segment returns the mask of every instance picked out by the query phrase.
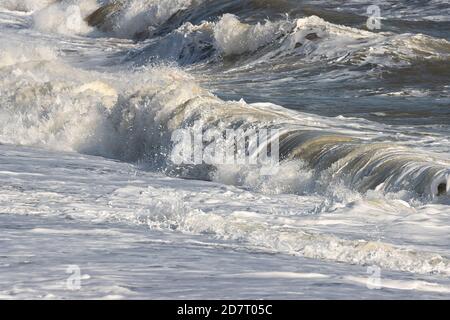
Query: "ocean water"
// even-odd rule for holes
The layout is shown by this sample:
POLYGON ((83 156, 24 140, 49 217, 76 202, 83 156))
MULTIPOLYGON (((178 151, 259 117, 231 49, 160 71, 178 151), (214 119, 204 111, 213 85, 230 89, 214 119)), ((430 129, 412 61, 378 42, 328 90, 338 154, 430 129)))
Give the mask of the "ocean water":
MULTIPOLYGON (((0 299, 145 299, 249 299, 450 298, 450 2, 430 1, 159 0, 87 1, 69 0, 0 0, 0 299), (191 145, 192 140, 174 139, 179 132, 201 132, 210 138, 202 145, 226 149, 226 140, 215 134, 229 130, 272 131, 272 140, 265 145, 280 161, 266 165, 243 163, 176 163, 176 152, 191 145)), ((254 156, 263 152, 258 148, 248 151, 254 156)), ((236 143, 251 144, 248 140, 237 138, 236 143)))

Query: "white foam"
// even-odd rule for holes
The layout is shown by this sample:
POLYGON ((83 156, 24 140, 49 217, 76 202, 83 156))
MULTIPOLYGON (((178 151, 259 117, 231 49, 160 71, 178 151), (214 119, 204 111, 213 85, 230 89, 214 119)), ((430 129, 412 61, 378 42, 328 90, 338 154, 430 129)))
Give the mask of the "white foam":
POLYGON ((320 279, 329 278, 329 276, 323 274, 317 273, 310 273, 290 272, 286 272, 275 271, 271 272, 261 272, 247 273, 243 273, 235 275, 233 275, 238 277, 253 278, 276 278, 285 279, 283 278, 290 279, 320 279))
POLYGON ((152 32, 157 27, 169 19, 174 14, 181 10, 187 9, 190 5, 202 1, 188 0, 126 0, 122 2, 124 6, 119 10, 119 14, 115 17, 114 28, 114 33, 120 37, 132 38, 137 34, 148 32, 152 32))
MULTIPOLYGON (((284 129, 308 130, 315 136, 317 128, 323 128, 341 134, 344 130, 340 122, 310 115, 305 119, 301 114, 268 104, 248 104, 244 102, 224 102, 200 87, 185 73, 178 68, 158 67, 108 74, 74 68, 58 59, 47 61, 50 55, 43 55, 42 60, 17 63, 9 61, 16 53, 16 48, 3 50, 7 57, 1 81, 0 142, 43 146, 60 150, 74 151, 131 161, 146 159, 161 167, 169 166, 170 152, 176 152, 172 149, 171 136, 173 131, 190 124, 190 119, 199 119, 197 125, 208 127, 212 124, 223 132, 235 123, 244 121, 257 127, 264 126, 268 122, 276 123, 284 129)), ((336 162, 320 176, 297 161, 282 163, 278 174, 264 177, 256 167, 218 165, 212 175, 204 169, 187 174, 193 178, 212 178, 216 181, 247 187, 267 193, 276 194, 284 193, 339 192, 341 183, 356 191, 376 188, 382 192, 396 192, 404 189, 430 196, 436 195, 437 186, 431 183, 441 181, 440 175, 448 173, 448 161, 429 158, 431 154, 419 154, 409 149, 390 143, 389 145, 375 144, 364 144, 336 162), (383 184, 372 185, 387 170, 391 170, 383 184), (359 166, 353 163, 358 156, 362 159, 359 166), (365 168, 372 168, 371 175, 367 175, 365 168)), ((345 190, 344 195, 332 194, 332 199, 341 201, 350 194, 345 190)), ((349 134, 360 137, 364 129, 358 129, 349 134)), ((28 60, 19 56, 19 62, 28 60)))
POLYGON ((84 18, 98 8, 98 4, 96 0, 76 0, 74 1, 66 2, 66 1, 54 3, 34 13, 33 16, 34 27, 39 30, 47 32, 53 32, 68 35, 74 35, 86 34, 92 31, 94 28, 89 27, 85 21, 84 18))
POLYGON ((212 176, 213 180, 224 183, 234 185, 238 185, 262 192, 266 194, 274 194, 291 193, 300 194, 314 190, 314 174, 305 164, 300 161, 288 161, 280 164, 273 168, 278 173, 273 175, 262 175, 258 167, 241 165, 226 166, 219 166, 212 176))
POLYGON ((55 3, 58 0, 2 0, 0 4, 0 7, 5 8, 9 10, 22 11, 34 11, 42 9, 46 7, 51 4, 55 3))
MULTIPOLYGON (((66 255, 61 239, 82 240, 86 249, 101 245, 105 251, 87 259, 80 245, 75 245, 82 253, 76 256, 82 262, 100 262, 111 256, 141 257, 142 249, 156 246, 146 227, 165 232, 155 232, 157 238, 168 233, 170 248, 167 259, 135 260, 125 269, 122 258, 115 260, 115 266, 133 279, 124 285, 105 283, 96 272, 88 273, 104 287, 95 295, 110 298, 132 297, 138 293, 122 289, 135 287, 136 274, 148 274, 150 264, 163 264, 158 272, 164 279, 163 286, 168 295, 176 291, 173 286, 164 286, 169 268, 181 278, 193 270, 206 278, 203 272, 213 260, 239 262, 232 273, 238 278, 255 278, 255 282, 301 280, 317 283, 322 279, 343 280, 326 274, 332 269, 342 276, 356 270, 363 273, 366 265, 379 265, 387 273, 392 270, 427 274, 428 283, 384 283, 386 287, 443 293, 449 270, 449 204, 437 197, 424 206, 420 199, 404 195, 422 181, 434 194, 441 182, 448 181, 447 142, 442 143, 438 134, 428 141, 418 135, 409 143, 419 150, 398 147, 398 141, 406 138, 402 129, 348 117, 327 118, 284 109, 280 106, 221 100, 199 86, 193 78, 177 67, 153 66, 132 70, 114 55, 125 41, 62 36, 27 30, 27 24, 11 24, 7 21, 1 40, 0 56, 0 144, 11 143, 15 146, 0 145, 1 179, 0 205, 6 233, 0 236, 7 243, 5 264, 9 271, 2 274, 10 285, 0 292, 1 297, 31 297, 52 298, 60 296, 51 280, 44 289, 42 279, 51 279, 55 274, 53 268, 66 255), (257 168, 219 166, 212 176, 213 182, 175 179, 149 170, 142 170, 124 161, 168 159, 171 133, 178 128, 190 126, 196 119, 203 125, 225 129, 244 122, 256 126, 273 125, 288 129, 338 132, 361 138, 364 144, 388 139, 393 148, 384 148, 370 159, 379 161, 347 176, 338 174, 345 165, 340 164, 322 176, 295 159, 281 164, 278 175, 262 176, 257 168), (359 193, 356 188, 363 185, 368 171, 376 171, 388 159, 397 160, 411 156, 410 163, 399 162, 403 175, 393 175, 387 184, 379 184, 376 191, 359 193), (201 246, 183 239, 201 239, 210 244, 198 257, 208 257, 199 264, 188 253, 186 271, 181 277, 179 265, 166 264, 190 246, 201 246), (241 259, 227 256, 223 249, 232 249, 247 253, 274 253, 261 255, 243 269, 241 259), (43 277, 30 285, 28 272, 21 278, 15 262, 30 266, 23 269, 43 277), (254 268, 265 261, 294 261, 287 267, 254 268), (445 159, 438 161, 426 147, 429 141, 439 146, 445 159), (36 262, 45 260, 51 268, 33 268, 36 262), (39 253, 54 252, 61 254, 39 260, 39 253), (124 162, 78 154, 80 153, 119 159, 124 162), (19 144, 44 147, 45 150, 20 147, 19 144), (131 238, 144 245, 131 248, 131 238), (47 251, 41 251, 43 241, 48 242, 47 251), (115 230, 132 227, 126 234, 115 230), (425 174, 429 168, 442 170, 425 174), (119 242, 110 241, 116 235, 119 242), (8 226, 21 226, 17 230, 8 226)), ((290 25, 284 39, 274 40, 268 33, 277 22, 266 22, 258 26, 238 22, 236 32, 224 35, 221 54, 248 53, 267 45, 271 54, 284 51, 312 59, 341 57, 349 52, 348 44, 364 51, 370 45, 391 49, 393 35, 365 33, 326 23, 317 17, 283 24, 290 25), (249 41, 248 46, 233 40, 249 41)), ((408 60, 411 52, 419 51, 422 56, 445 57, 446 41, 432 42, 435 48, 426 48, 429 39, 424 37, 419 45, 403 49, 408 60)), ((178 30, 174 43, 183 37, 183 32, 199 33, 199 40, 213 41, 215 22, 208 22, 195 26, 187 24, 178 30)), ((73 30, 60 30, 53 22, 41 30, 74 34, 73 30)), ((9 13, 5 16, 20 15, 22 22, 29 18, 29 14, 9 13)), ((110 278, 119 279, 123 273, 109 273, 110 278)), ((329 282, 320 288, 330 294, 329 282)), ((232 26, 237 21, 227 16, 219 25, 228 19, 232 26)), ((182 45, 198 43, 186 38, 182 45)), ((169 46, 166 52, 178 53, 169 46)), ((161 21, 170 15, 162 13, 161 21)), ((199 178, 194 172, 189 178, 199 178)))
POLYGON ((223 55, 237 55, 249 52, 253 52, 264 46, 274 43, 270 50, 256 60, 250 63, 259 63, 276 57, 277 59, 294 55, 306 61, 322 61, 326 59, 332 59, 338 62, 350 62, 354 64, 362 64, 371 63, 383 66, 405 66, 418 59, 450 59, 450 43, 446 40, 419 34, 415 35, 405 34, 377 33, 331 23, 316 16, 311 16, 295 20, 268 21, 264 24, 257 24, 253 25, 242 23, 233 15, 225 14, 214 28, 215 45, 223 55))
POLYGON ((231 14, 224 14, 215 27, 214 32, 216 47, 226 55, 238 55, 247 52, 252 52, 272 41, 283 32, 283 23, 273 23, 267 20, 265 24, 248 25, 240 22, 237 17, 231 14))
POLYGON ((28 44, 12 41, 6 44, 5 44, 0 47, 0 68, 29 62, 48 61, 56 60, 57 54, 53 48, 45 46, 28 44))

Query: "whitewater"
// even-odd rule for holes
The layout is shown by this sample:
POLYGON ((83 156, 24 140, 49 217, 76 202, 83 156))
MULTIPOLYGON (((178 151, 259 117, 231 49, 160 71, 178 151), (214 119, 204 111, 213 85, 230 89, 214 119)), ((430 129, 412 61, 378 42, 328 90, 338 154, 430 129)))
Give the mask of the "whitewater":
MULTIPOLYGON (((447 1, 193 0, 0 0, 0 299, 335 299, 450 298, 450 5, 447 1), (231 130, 276 132, 263 147, 276 154, 278 161, 267 168, 248 163, 175 163, 178 152, 193 142, 174 138, 181 129, 205 133, 204 147, 227 148, 217 133, 231 130), (370 28, 370 5, 380 8, 380 28, 370 28)), ((250 157, 260 155, 261 149, 254 148, 250 157)))

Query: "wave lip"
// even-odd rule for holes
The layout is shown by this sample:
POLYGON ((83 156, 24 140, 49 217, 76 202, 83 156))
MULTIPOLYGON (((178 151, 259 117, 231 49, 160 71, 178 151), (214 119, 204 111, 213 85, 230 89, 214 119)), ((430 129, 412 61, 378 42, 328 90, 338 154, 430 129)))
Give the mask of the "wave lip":
POLYGON ((2 2, 0 5, 3 8, 14 11, 21 11, 30 12, 37 11, 57 2, 58 0, 2 0, 2 2))
POLYGON ((264 24, 249 25, 240 22, 236 16, 229 14, 224 14, 214 27, 214 35, 216 48, 225 55, 239 55, 248 52, 252 52, 265 45, 268 44, 281 35, 283 31, 282 24, 268 21, 264 24))
MULTIPOLYGON (((450 274, 450 264, 448 259, 436 253, 416 250, 380 241, 352 240, 340 238, 331 234, 311 232, 295 227, 295 222, 284 219, 281 225, 266 222, 264 215, 247 212, 235 212, 226 215, 204 212, 202 210, 186 208, 182 210, 172 202, 158 201, 159 215, 145 214, 138 217, 141 221, 156 229, 165 229, 169 228, 184 232, 199 234, 206 234, 222 239, 239 241, 249 246, 268 251, 302 256, 308 258, 332 261, 357 265, 374 265, 387 269, 422 274, 437 273, 445 276, 450 274)), ((141 196, 154 197, 156 190, 150 188, 141 196)), ((119 196, 123 191, 126 195, 131 190, 118 190, 119 196)))

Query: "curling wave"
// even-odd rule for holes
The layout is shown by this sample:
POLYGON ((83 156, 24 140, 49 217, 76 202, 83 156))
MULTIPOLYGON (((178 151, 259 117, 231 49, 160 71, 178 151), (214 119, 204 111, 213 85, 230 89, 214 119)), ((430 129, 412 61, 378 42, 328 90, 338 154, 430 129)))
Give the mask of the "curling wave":
POLYGON ((173 60, 184 65, 203 61, 220 57, 241 56, 232 66, 247 68, 251 65, 269 63, 273 66, 276 62, 281 65, 286 63, 286 59, 300 59, 304 63, 314 63, 318 61, 342 65, 353 65, 358 66, 369 65, 373 67, 404 67, 425 61, 429 62, 433 60, 445 63, 450 60, 450 44, 447 40, 433 38, 428 36, 404 34, 400 35, 388 34, 379 34, 343 26, 332 24, 316 16, 312 16, 295 20, 268 21, 251 25, 240 22, 236 16, 229 14, 224 14, 217 23, 205 22, 199 25, 194 25, 187 23, 164 37, 152 39, 145 48, 138 51, 131 56, 141 64, 150 62, 156 58, 173 60))
MULTIPOLYGON (((171 173, 173 166, 170 161, 174 146, 171 140, 173 132, 178 129, 201 125, 205 131, 214 129, 224 132, 228 129, 279 129, 280 160, 285 161, 301 161, 307 164, 322 181, 342 182, 349 187, 364 193, 369 190, 388 192, 407 190, 421 196, 431 197, 448 195, 450 188, 450 163, 446 160, 428 153, 410 149, 392 141, 378 141, 379 137, 369 132, 348 127, 341 121, 298 113, 270 104, 248 104, 244 102, 225 102, 200 87, 185 73, 176 68, 160 67, 140 70, 130 74, 103 74, 91 71, 73 71, 71 67, 56 60, 44 61, 54 56, 44 54, 38 62, 34 54, 29 60, 22 56, 15 62, 8 58, 1 68, 1 120, 0 143, 39 145, 66 150, 72 150, 130 161, 145 160, 171 173), (66 74, 76 74, 76 78, 68 78, 66 74)), ((200 166, 183 170, 183 175, 191 178, 212 179, 221 166, 211 167, 200 166)), ((3 51, 0 56, 11 57, 3 51)), ((36 47, 35 52, 43 52, 36 47)))

